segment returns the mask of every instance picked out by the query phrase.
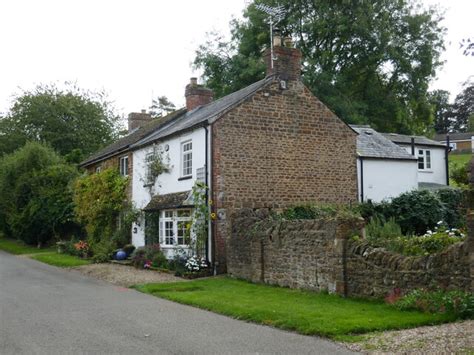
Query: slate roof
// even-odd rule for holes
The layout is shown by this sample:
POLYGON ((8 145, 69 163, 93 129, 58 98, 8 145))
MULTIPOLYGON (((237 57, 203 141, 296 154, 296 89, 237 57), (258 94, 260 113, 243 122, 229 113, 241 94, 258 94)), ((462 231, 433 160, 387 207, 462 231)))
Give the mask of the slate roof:
POLYGON ((269 76, 240 90, 223 97, 206 105, 198 107, 195 109, 185 114, 149 135, 131 145, 132 148, 136 148, 148 144, 152 142, 174 134, 200 125, 206 122, 211 123, 218 119, 222 115, 252 95, 258 90, 264 87, 273 81, 274 76, 269 76))
POLYGON ((191 207, 193 205, 191 191, 187 191, 154 196, 148 204, 143 210, 146 211, 153 211, 171 208, 187 207, 191 207))
POLYGON ((357 152, 358 156, 368 158, 386 159, 405 160, 417 160, 417 158, 411 155, 403 148, 394 143, 370 127, 369 126, 349 125, 358 133, 357 140, 357 152))
MULTIPOLYGON (((463 140, 471 141, 471 137, 474 136, 474 132, 463 132, 461 133, 449 133, 450 141, 454 141, 463 140)), ((446 134, 437 134, 436 136, 435 134, 434 140, 438 141, 442 141, 446 142, 446 134)))
POLYGON ((400 144, 411 144, 411 138, 414 137, 415 139, 415 144, 417 145, 432 146, 441 147, 445 147, 445 145, 441 143, 434 140, 429 139, 423 136, 417 136, 405 135, 394 133, 382 133, 385 137, 395 143, 400 144))
POLYGON ((95 153, 91 156, 79 164, 81 166, 86 166, 98 161, 100 161, 126 150, 133 144, 142 139, 157 129, 168 124, 170 122, 185 114, 186 110, 183 108, 173 112, 164 117, 154 119, 145 125, 135 130, 99 151, 95 153))

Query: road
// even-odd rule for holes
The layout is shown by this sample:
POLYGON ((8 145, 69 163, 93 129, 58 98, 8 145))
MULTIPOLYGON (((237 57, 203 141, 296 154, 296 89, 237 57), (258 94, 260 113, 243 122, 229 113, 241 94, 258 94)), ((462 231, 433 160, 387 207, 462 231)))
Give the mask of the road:
POLYGON ((327 340, 316 337, 310 337, 236 320, 201 310, 160 299, 128 289, 119 287, 73 272, 53 267, 27 258, 10 255, 0 251, 0 354, 191 354, 349 354, 348 350, 327 340))

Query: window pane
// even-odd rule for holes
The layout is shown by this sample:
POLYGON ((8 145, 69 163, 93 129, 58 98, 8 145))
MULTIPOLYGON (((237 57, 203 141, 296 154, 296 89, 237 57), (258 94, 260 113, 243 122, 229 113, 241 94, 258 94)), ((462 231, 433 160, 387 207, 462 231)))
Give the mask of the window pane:
POLYGON ((419 157, 418 160, 418 169, 423 170, 424 168, 424 159, 423 157, 419 157))
POLYGON ((180 217, 190 217, 191 215, 191 211, 189 210, 178 210, 177 214, 179 218, 180 217))
POLYGON ((188 244, 187 236, 188 236, 187 222, 182 221, 177 223, 177 244, 179 245, 183 245, 188 244))
POLYGON ((164 230, 165 238, 165 244, 168 245, 174 245, 173 230, 173 221, 165 221, 165 226, 164 230))
POLYGON ((173 211, 169 210, 165 211, 164 212, 164 218, 172 218, 173 216, 173 211))
POLYGON ((431 152, 427 151, 426 154, 426 167, 427 169, 431 169, 431 158, 429 154, 431 152))
POLYGON ((418 154, 421 155, 425 154, 424 153, 424 151, 423 150, 419 150, 418 154))

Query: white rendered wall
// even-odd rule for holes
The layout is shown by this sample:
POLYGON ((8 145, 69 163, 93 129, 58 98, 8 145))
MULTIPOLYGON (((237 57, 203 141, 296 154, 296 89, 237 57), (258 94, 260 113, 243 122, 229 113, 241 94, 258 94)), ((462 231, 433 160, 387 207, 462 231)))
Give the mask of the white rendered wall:
MULTIPOLYGON (((363 185, 364 203, 369 199, 375 202, 379 202, 385 199, 389 199, 397 196, 401 194, 418 188, 418 170, 416 161, 408 161, 384 159, 363 159, 363 185)), ((361 175, 360 158, 357 162, 359 197, 359 202, 361 198, 361 175)))
MULTIPOLYGON (((205 129, 201 128, 157 143, 154 145, 164 147, 167 143, 170 149, 162 154, 165 160, 169 157, 169 162, 170 172, 159 175, 152 187, 145 186, 146 166, 146 155, 153 151, 153 145, 147 146, 133 152, 133 169, 132 200, 136 208, 141 209, 145 207, 150 201, 152 195, 160 195, 191 190, 196 180, 196 170, 205 166, 205 129), (184 180, 179 180, 181 177, 181 143, 185 142, 192 139, 192 178, 184 180)), ((132 242, 136 247, 145 245, 144 220, 138 224, 134 224, 132 228, 132 242)))
MULTIPOLYGON (((445 185, 447 181, 446 176, 445 153, 445 147, 437 147, 427 146, 415 145, 415 153, 416 155, 419 149, 430 150, 431 158, 431 169, 418 170, 418 181, 421 182, 435 183, 445 185)), ((400 145, 404 148, 411 154, 411 145, 400 145)))

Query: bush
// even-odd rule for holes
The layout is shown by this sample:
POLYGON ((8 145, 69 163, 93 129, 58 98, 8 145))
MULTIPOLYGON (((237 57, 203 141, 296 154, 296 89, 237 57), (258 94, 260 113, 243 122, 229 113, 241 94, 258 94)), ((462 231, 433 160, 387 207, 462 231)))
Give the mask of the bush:
POLYGON ((439 313, 450 313, 461 319, 474 318, 474 294, 468 292, 458 291, 444 291, 440 290, 434 291, 429 291, 422 289, 418 289, 410 292, 394 303, 394 306, 401 310, 420 310, 424 312, 439 313))
POLYGON ((446 222, 449 226, 458 228, 463 226, 465 222, 464 216, 465 212, 463 205, 463 193, 460 189, 446 188, 433 192, 426 190, 416 190, 402 194, 390 201, 385 201, 377 204, 370 202, 361 203, 356 208, 364 219, 369 222, 374 218, 383 222, 392 219, 399 225, 403 234, 409 234, 422 235, 428 230, 435 228, 438 222, 442 221, 446 222))
POLYGON ((469 162, 462 164, 455 163, 453 162, 450 166, 450 172, 449 170, 450 179, 454 182, 456 186, 463 187, 467 187, 469 184, 469 166, 470 162, 469 162))
POLYGON ((71 234, 74 226, 73 219, 72 193, 70 187, 71 182, 77 175, 76 168, 65 163, 53 150, 38 143, 27 143, 24 147, 0 159, 0 229, 6 236, 18 238, 28 244, 40 246, 49 242, 53 237, 62 238, 71 234))
POLYGON ((366 231, 367 239, 372 245, 380 247, 386 245, 388 241, 393 240, 402 236, 401 227, 396 223, 394 218, 391 218, 386 222, 381 221, 378 217, 373 217, 366 226, 366 231))
POLYGON ((128 255, 126 256, 130 256, 133 253, 136 248, 134 245, 130 244, 125 244, 127 245, 123 246, 122 250, 128 255))
POLYGON ((145 268, 145 265, 149 265, 148 267, 152 265, 154 259, 161 260, 166 259, 164 256, 159 244, 155 244, 151 245, 137 248, 132 254, 131 258, 133 266, 137 268, 145 268))
POLYGON ((108 261, 112 259, 113 258, 113 254, 116 249, 116 245, 117 244, 112 241, 102 240, 98 242, 92 242, 91 247, 92 255, 92 259, 94 263, 103 263, 108 261))

